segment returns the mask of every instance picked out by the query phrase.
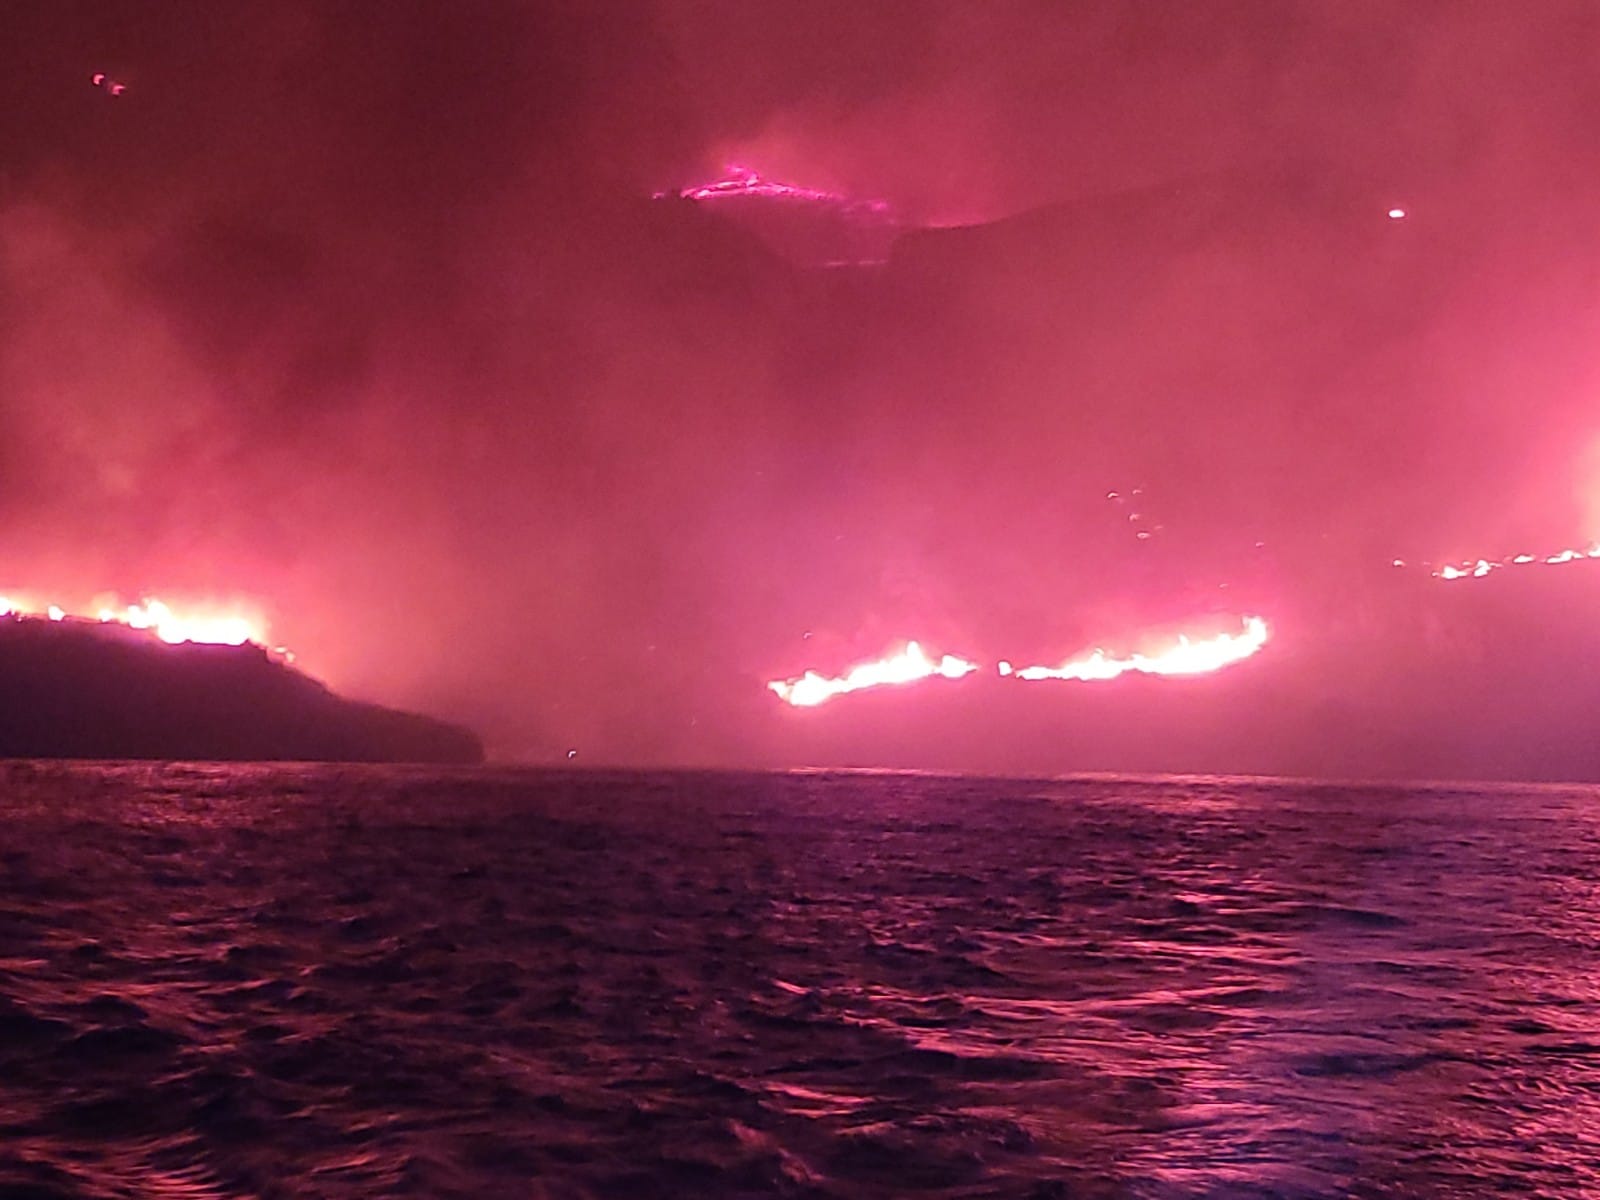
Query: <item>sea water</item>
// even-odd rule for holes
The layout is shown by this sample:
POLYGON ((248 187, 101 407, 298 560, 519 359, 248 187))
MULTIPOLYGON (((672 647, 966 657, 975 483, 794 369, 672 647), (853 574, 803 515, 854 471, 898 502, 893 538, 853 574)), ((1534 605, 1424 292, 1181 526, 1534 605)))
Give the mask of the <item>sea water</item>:
POLYGON ((874 774, 578 773, 287 766, 0 763, 0 1197, 1439 1197, 1600 1195, 1600 788, 1359 786, 1199 778, 1023 781, 874 774))

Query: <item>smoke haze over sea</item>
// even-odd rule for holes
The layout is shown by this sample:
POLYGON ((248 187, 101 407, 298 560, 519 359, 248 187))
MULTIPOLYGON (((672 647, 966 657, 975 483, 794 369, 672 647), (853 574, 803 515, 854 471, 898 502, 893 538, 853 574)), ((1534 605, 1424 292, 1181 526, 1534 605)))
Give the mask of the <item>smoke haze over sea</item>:
MULTIPOLYGON (((1288 665, 1300 771, 1370 775, 1369 739, 1395 676, 1415 689, 1396 740, 1462 728, 1456 744, 1397 763, 1419 778, 1466 751, 1480 774, 1526 775, 1519 703, 1460 711, 1453 667, 1480 643, 1511 647, 1545 624, 1539 605, 1441 627, 1421 655, 1417 595, 1392 585, 1387 564, 1588 545, 1600 532, 1595 334, 1600 315, 1600 12, 1586 0, 1433 4, 1247 0, 1194 4, 805 0, 790 4, 480 0, 461 5, 282 0, 269 6, 62 0, 11 6, 1 52, 0 273, 0 586, 88 612, 99 593, 258 607, 306 670, 343 693, 470 724, 504 760, 759 766, 862 761, 778 715, 763 683, 814 668, 830 675, 913 637, 975 660, 1057 663, 1137 624, 1257 612, 1286 629, 1268 653, 1288 665), (811 190, 888 205, 899 237, 864 269, 809 269, 838 255, 810 246, 787 258, 720 207, 676 198, 735 163, 811 190), (1351 678, 1340 623, 1361 617, 1390 668, 1380 686, 1351 678)), ((947 753, 988 707, 903 731, 873 763, 1012 772, 1097 765, 1050 749, 1071 714, 1043 689, 1028 699, 1040 734, 1007 756, 947 753)), ((1570 667, 1599 653, 1590 630, 1525 665, 1566 745, 1588 700, 1570 667)), ((1540 580, 1542 606, 1585 610, 1565 580, 1540 580)))
POLYGON ((42 1, 6 5, 0 35, 0 629, 0 744, 22 754, 389 757, 510 764, 483 769, 0 761, 0 1200, 367 1200, 374 1197, 1263 1200, 1600 1196, 1600 75, 1596 0, 871 0, 42 1), (437 716, 475 734, 351 704, 342 698, 437 716))
POLYGON ((1220 778, 999 780, 902 774, 668 774, 14 762, 0 765, 0 1196, 72 1198, 629 1196, 954 1197, 1580 1197, 1600 1191, 1600 940, 1600 792, 1582 787, 1349 786, 1220 778))

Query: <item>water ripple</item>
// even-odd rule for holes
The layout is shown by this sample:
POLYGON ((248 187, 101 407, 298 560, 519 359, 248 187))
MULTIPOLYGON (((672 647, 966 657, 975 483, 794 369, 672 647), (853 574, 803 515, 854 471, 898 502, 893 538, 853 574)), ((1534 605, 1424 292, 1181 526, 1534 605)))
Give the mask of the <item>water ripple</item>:
POLYGON ((722 1196, 1426 1197, 1600 1194, 1600 795, 1590 788, 1360 788, 1210 779, 1011 782, 890 775, 631 775, 150 764, 0 764, 0 1195, 21 1197, 722 1196))

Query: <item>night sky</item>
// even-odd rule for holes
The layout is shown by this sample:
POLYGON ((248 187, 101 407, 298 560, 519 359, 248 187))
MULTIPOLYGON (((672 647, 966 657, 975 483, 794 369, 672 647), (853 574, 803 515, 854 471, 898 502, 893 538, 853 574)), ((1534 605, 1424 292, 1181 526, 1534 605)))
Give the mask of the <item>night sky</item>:
POLYGON ((9 5, 0 50, 0 591, 235 601, 260 607, 306 670, 346 693, 466 721, 505 759, 626 763, 902 765, 991 770, 1148 769, 1567 776, 1600 770, 1589 715, 1600 702, 1599 561, 1446 583, 1423 565, 1592 545, 1600 519, 1600 7, 1584 3, 790 3, 52 3, 9 5), (1275 640, 1252 661, 1197 679, 1025 684, 991 677, 997 659, 1045 664, 1153 629, 1214 629, 1247 613, 1272 621, 1275 640), (984 663, 984 672, 788 709, 764 683, 874 658, 909 638, 984 663), (732 164, 836 200, 679 199, 732 164))

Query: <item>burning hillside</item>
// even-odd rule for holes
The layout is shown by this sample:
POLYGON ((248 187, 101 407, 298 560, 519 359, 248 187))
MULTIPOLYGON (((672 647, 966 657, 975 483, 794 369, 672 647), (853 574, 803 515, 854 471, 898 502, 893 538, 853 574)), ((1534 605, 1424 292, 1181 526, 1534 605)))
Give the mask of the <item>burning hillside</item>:
MULTIPOLYGON (((996 674, 1029 682, 1048 680, 1099 681, 1114 679, 1128 672, 1160 676, 1199 675, 1214 672, 1258 653, 1271 637, 1267 621, 1254 615, 1240 619, 1241 632, 1199 637, 1179 633, 1175 639, 1142 639, 1161 643, 1116 656, 1099 647, 1055 667, 1037 665, 1018 668, 1005 658, 995 663, 996 674)), ((932 678, 960 679, 980 670, 979 664, 952 654, 931 658, 915 640, 899 651, 854 666, 832 678, 810 669, 797 678, 770 681, 766 687, 791 706, 812 707, 844 694, 889 685, 904 685, 932 678)))
POLYGON ((122 758, 468 762, 481 760, 482 749, 473 733, 429 718, 345 699, 290 666, 288 650, 266 647, 266 622, 242 611, 202 607, 179 611, 158 600, 75 613, 56 603, 37 605, 7 596, 0 599, 0 758, 122 758))
MULTIPOLYGON (((270 646, 267 623, 258 613, 242 611, 238 606, 203 605, 190 609, 176 609, 160 599, 146 598, 134 604, 123 605, 115 601, 97 604, 86 611, 52 603, 39 603, 0 593, 0 619, 89 622, 143 632, 147 631, 167 644, 193 643, 237 646, 251 643, 265 647, 270 646)), ((285 647, 272 646, 272 651, 292 661, 293 656, 285 647)))

